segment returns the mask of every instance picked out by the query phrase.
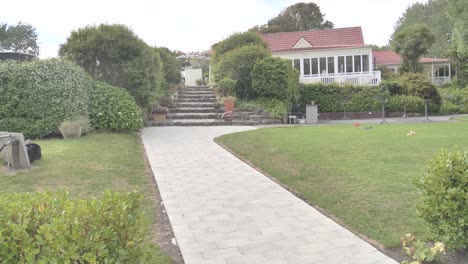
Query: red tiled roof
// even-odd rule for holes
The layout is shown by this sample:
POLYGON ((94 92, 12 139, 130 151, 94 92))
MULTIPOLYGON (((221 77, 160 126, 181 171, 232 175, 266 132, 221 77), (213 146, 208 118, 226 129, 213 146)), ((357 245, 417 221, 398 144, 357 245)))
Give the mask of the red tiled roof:
MULTIPOLYGON (((397 65, 401 63, 401 56, 393 51, 373 51, 373 56, 376 65, 397 65)), ((450 62, 450 59, 440 58, 422 58, 418 61, 421 63, 444 62, 450 62)))
POLYGON ((261 35, 267 43, 271 52, 275 52, 297 50, 319 49, 330 48, 353 47, 360 47, 364 46, 363 36, 361 27, 351 27, 347 28, 342 28, 306 31, 288 32, 284 32, 265 34, 261 35), (312 45, 312 48, 292 49, 295 45, 302 37, 312 45))

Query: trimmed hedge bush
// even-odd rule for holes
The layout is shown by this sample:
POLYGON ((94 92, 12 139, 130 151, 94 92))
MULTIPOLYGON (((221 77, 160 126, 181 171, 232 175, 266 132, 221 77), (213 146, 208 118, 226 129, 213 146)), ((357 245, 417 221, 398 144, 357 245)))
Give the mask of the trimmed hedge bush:
POLYGON ((155 254, 155 245, 145 241, 146 235, 146 227, 142 220, 142 216, 140 210, 141 196, 135 192, 125 194, 106 190, 101 198, 70 198, 67 192, 61 191, 56 193, 0 193, 0 257, 0 262, 5 264, 12 263, 150 263, 155 254))
POLYGON ((439 88, 438 91, 442 98, 442 104, 440 109, 440 113, 445 114, 464 113, 468 113, 468 88, 461 89, 455 88, 439 88))
POLYGON ((424 175, 418 183, 418 187, 420 194, 420 201, 418 207, 418 213, 428 224, 436 240, 442 241, 450 249, 466 248, 468 245, 468 182, 468 151, 456 151, 450 152, 443 150, 432 159, 429 164, 424 175))
POLYGON ((131 95, 124 89, 112 86, 105 83, 98 82, 94 82, 92 89, 89 90, 89 103, 88 107, 91 126, 95 129, 100 130, 122 132, 126 132, 135 131, 143 127, 143 121, 142 112, 131 95))
POLYGON ((394 95, 389 98, 389 99, 387 103, 387 107, 388 111, 393 112, 397 112, 402 113, 404 110, 404 105, 406 101, 406 103, 407 113, 424 113, 424 108, 425 104, 424 99, 421 98, 416 96, 398 95, 394 95))
POLYGON ((343 111, 344 107, 349 111, 361 112, 362 111, 378 111, 382 107, 376 97, 380 94, 380 87, 376 86, 367 87, 361 86, 340 86, 336 84, 329 85, 317 84, 301 84, 299 87, 299 104, 302 111, 305 112, 305 106, 314 100, 319 106, 319 112, 336 112, 343 111))
POLYGON ((70 62, 56 59, 36 60, 28 62, 6 62, 0 63, 0 131, 22 132, 26 138, 42 138, 46 136, 58 134, 58 126, 64 121, 77 119, 82 116, 87 116, 87 91, 90 85, 90 79, 83 69, 70 62))

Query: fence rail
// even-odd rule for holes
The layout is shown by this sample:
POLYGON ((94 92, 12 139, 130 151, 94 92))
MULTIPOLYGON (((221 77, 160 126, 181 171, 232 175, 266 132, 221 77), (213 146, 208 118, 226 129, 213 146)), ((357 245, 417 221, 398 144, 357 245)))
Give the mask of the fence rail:
POLYGON ((300 81, 302 83, 314 83, 331 84, 336 83, 340 85, 345 85, 368 86, 374 86, 380 84, 381 80, 381 71, 371 71, 373 72, 346 73, 324 74, 318 74, 305 76, 301 76, 300 81))

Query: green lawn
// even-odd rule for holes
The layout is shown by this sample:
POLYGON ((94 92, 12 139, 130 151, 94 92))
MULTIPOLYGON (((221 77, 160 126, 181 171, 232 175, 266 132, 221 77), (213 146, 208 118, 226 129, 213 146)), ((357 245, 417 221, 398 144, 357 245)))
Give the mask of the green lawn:
MULTIPOLYGON (((154 201, 155 191, 151 179, 146 172, 142 148, 137 135, 111 134, 92 134, 81 138, 64 140, 60 139, 39 140, 34 142, 41 146, 43 158, 33 163, 35 168, 29 172, 25 172, 14 175, 6 175, 0 172, 0 192, 14 192, 51 191, 61 188, 69 190, 72 195, 91 196, 99 196, 104 189, 110 189, 126 191, 138 190, 144 194, 142 208, 145 212, 145 221, 150 228, 154 225, 156 215, 154 201)), ((170 259, 158 251, 159 263, 171 263, 170 259)))
POLYGON ((422 239, 429 237, 423 221, 416 216, 415 205, 418 195, 414 182, 420 178, 429 159, 442 148, 451 149, 456 146, 462 149, 468 149, 468 117, 452 123, 386 125, 363 125, 356 127, 349 125, 322 125, 318 126, 269 128, 221 136, 220 142, 286 185, 301 193, 306 200, 324 209, 352 229, 377 241, 387 247, 395 247, 399 245, 399 237, 410 231, 422 239), (417 134, 411 137, 405 135, 412 128, 417 134), (372 126, 372 129, 365 129, 366 126, 372 126))

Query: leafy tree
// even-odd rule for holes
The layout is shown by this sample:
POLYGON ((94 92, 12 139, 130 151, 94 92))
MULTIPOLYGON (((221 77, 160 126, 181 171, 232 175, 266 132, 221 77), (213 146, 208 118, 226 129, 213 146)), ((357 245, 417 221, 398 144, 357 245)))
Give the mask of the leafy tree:
POLYGON ((163 65, 163 70, 165 82, 166 87, 167 86, 173 86, 179 84, 181 81, 181 67, 179 62, 176 58, 175 53, 172 52, 168 49, 164 47, 160 48, 155 48, 156 50, 159 54, 161 58, 163 65))
POLYGON ((257 98, 273 98, 281 100, 289 99, 293 99, 298 92, 299 79, 290 62, 290 61, 284 59, 273 57, 266 57, 255 64, 252 73, 252 86, 257 98))
POLYGON ((427 55, 431 57, 446 57, 452 41, 453 22, 447 17, 447 0, 430 0, 426 3, 415 3, 407 8, 404 14, 400 17, 396 23, 394 32, 392 38, 398 33, 409 27, 419 24, 427 24, 435 35, 435 43, 427 50, 427 55))
POLYGON ((159 53, 155 51, 135 35, 133 31, 124 25, 115 24, 113 25, 102 24, 98 26, 89 26, 73 31, 68 38, 66 43, 61 45, 59 52, 59 56, 68 58, 84 68, 95 79, 106 82, 114 86, 125 88, 133 96, 140 107, 148 107, 154 100, 157 89, 161 87, 164 80, 164 76, 162 70, 162 62, 159 53))
POLYGON ((435 41, 435 36, 427 25, 423 24, 417 24, 419 25, 410 26, 394 35, 394 37, 391 43, 393 50, 397 53, 401 55, 403 61, 401 70, 404 72, 420 72, 422 68, 418 61, 425 54, 435 41))
POLYGON ((458 70, 457 80, 460 87, 468 86, 468 19, 468 0, 448 0, 448 12, 450 20, 454 23, 453 34, 453 47, 452 54, 457 66, 458 70))
POLYGON ((262 47, 266 49, 269 48, 267 44, 261 37, 261 36, 254 32, 246 32, 242 33, 236 33, 223 40, 213 45, 212 46, 213 53, 212 56, 213 63, 217 63, 224 54, 230 51, 243 46, 248 45, 254 45, 262 47))
POLYGON ((441 96, 438 91, 427 76, 423 74, 417 73, 408 73, 403 75, 401 79, 404 86, 403 91, 410 95, 417 96, 422 98, 431 100, 430 105, 430 112, 437 112, 439 109, 442 102, 441 96))
POLYGON ((315 29, 333 28, 333 23, 324 19, 325 14, 320 11, 320 7, 311 1, 310 3, 298 3, 290 6, 285 9, 277 16, 269 20, 266 25, 258 26, 251 29, 251 31, 257 31, 263 33, 288 32, 297 31, 303 31, 315 29))
POLYGON ((36 29, 29 24, 20 22, 16 25, 10 25, 10 26, 5 23, 0 23, 0 51, 12 51, 25 53, 32 54, 38 56, 39 54, 39 48, 37 42, 37 36, 36 29))
POLYGON ((252 82, 251 73, 254 66, 258 61, 270 55, 269 53, 264 47, 253 45, 247 45, 235 49, 225 54, 218 63, 214 66, 214 73, 215 81, 217 82, 225 78, 230 78, 236 81, 235 92, 238 97, 244 99, 251 99, 254 97, 254 93, 252 89, 252 82))

